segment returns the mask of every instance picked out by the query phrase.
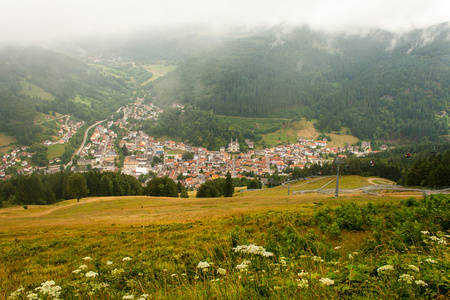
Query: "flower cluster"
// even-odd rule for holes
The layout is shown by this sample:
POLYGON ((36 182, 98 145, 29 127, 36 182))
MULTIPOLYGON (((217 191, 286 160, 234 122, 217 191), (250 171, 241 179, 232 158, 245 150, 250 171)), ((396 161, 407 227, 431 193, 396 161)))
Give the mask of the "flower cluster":
POLYGON ((416 285, 422 286, 426 287, 424 286, 428 286, 428 284, 422 280, 417 280, 415 281, 416 285))
POLYGON ((408 284, 412 284, 412 282, 414 279, 414 277, 408 274, 402 274, 401 276, 400 274, 398 281, 402 281, 408 283, 408 284))
POLYGON ((92 278, 97 276, 99 274, 96 272, 91 271, 87 272, 85 276, 88 278, 92 278))
POLYGON ((272 254, 274 253, 268 252, 261 246, 259 246, 252 244, 248 245, 239 245, 232 249, 236 253, 242 252, 240 253, 246 253, 258 255, 261 255, 265 257, 270 257, 274 255, 272 254))
POLYGON ((125 257, 121 260, 124 262, 126 261, 130 261, 133 259, 129 257, 125 257))
POLYGON ((334 285, 334 280, 327 278, 322 278, 318 280, 322 283, 320 284, 328 286, 334 285))
POLYGON ((417 266, 413 265, 408 265, 409 269, 410 269, 415 272, 420 272, 420 270, 417 266))
POLYGON ((206 272, 210 266, 211 265, 207 262, 206 261, 204 262, 201 261, 197 266, 197 268, 202 270, 202 271, 206 272))
POLYGON ((303 288, 307 288, 309 286, 308 281, 309 280, 305 279, 301 278, 302 279, 297 279, 298 285, 298 287, 303 288))
POLYGON ((248 266, 250 263, 250 261, 248 260, 244 260, 241 264, 236 266, 235 268, 241 271, 241 272, 247 270, 248 266))
POLYGON ((379 267, 377 270, 378 273, 389 271, 393 271, 394 269, 395 268, 391 265, 386 265, 379 267))

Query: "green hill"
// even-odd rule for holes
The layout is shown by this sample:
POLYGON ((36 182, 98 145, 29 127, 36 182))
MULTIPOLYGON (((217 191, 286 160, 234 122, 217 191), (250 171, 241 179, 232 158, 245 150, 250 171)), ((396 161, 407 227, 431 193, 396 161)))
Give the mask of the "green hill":
POLYGON ((450 31, 448 23, 399 35, 382 31, 374 31, 364 36, 356 35, 331 35, 302 28, 286 30, 283 25, 260 34, 225 42, 197 53, 185 60, 177 69, 166 76, 153 82, 151 92, 161 103, 175 103, 192 104, 221 115, 252 117, 302 117, 318 119, 317 128, 322 131, 340 130, 341 126, 350 127, 352 134, 360 138, 391 139, 405 138, 411 140, 417 140, 425 136, 432 139, 448 133, 448 121, 450 85, 450 42, 448 38, 450 31))

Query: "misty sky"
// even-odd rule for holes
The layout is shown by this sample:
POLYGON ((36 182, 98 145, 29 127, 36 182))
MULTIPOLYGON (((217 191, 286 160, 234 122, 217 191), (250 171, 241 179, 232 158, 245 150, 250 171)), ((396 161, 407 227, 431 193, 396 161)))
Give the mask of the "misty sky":
POLYGON ((194 24, 205 24, 217 30, 229 25, 258 26, 272 26, 284 22, 295 25, 307 24, 313 28, 336 31, 379 28, 398 31, 427 26, 450 21, 450 1, 445 0, 273 0, 158 0, 17 0, 0 0, 0 43, 49 41, 83 35, 90 36, 119 33, 124 34, 137 30, 173 25, 194 24))

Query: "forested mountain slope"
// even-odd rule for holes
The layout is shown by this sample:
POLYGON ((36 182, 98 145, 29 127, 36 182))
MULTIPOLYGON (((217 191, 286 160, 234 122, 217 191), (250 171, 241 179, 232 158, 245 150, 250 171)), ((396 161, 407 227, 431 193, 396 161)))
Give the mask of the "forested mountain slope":
POLYGON ((377 138, 392 139, 396 138, 419 139, 424 136, 434 138, 448 133, 447 115, 449 111, 450 89, 450 29, 447 23, 436 26, 399 35, 382 31, 373 31, 365 35, 331 35, 310 30, 306 28, 286 28, 282 26, 272 29, 261 34, 226 42, 207 49, 192 56, 183 62, 176 71, 154 82, 151 93, 162 103, 176 103, 192 104, 219 114, 251 117, 282 116, 300 116, 319 119, 318 128, 323 131, 336 130, 345 125, 351 128, 353 134, 361 138, 377 138))
MULTIPOLYGON (((54 111, 63 114, 70 114, 74 117, 87 121, 100 119, 106 117, 121 105, 129 102, 133 82, 127 82, 124 78, 106 73, 82 60, 57 52, 39 47, 29 47, 23 48, 10 47, 0 49, 0 132, 7 132, 17 137, 22 144, 31 144, 33 135, 43 129, 33 123, 37 112, 49 113, 54 111)), ((148 77, 152 77, 150 73, 146 71, 148 77)))

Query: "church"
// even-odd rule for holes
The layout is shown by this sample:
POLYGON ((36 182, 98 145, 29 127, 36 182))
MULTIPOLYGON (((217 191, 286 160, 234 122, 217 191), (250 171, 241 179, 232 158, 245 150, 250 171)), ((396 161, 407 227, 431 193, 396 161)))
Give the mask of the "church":
POLYGON ((235 142, 233 142, 232 138, 228 146, 227 152, 238 152, 240 151, 240 147, 238 141, 237 137, 235 142))

